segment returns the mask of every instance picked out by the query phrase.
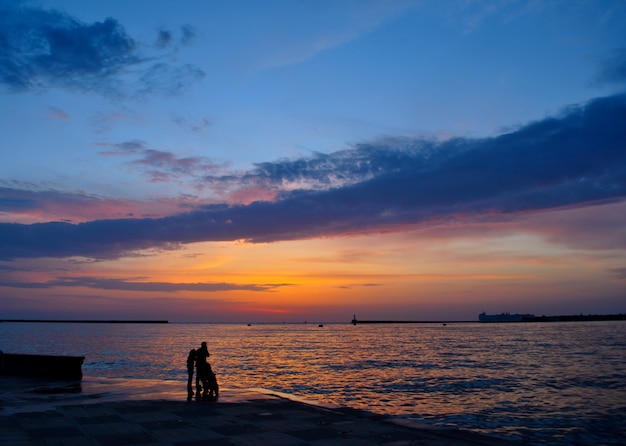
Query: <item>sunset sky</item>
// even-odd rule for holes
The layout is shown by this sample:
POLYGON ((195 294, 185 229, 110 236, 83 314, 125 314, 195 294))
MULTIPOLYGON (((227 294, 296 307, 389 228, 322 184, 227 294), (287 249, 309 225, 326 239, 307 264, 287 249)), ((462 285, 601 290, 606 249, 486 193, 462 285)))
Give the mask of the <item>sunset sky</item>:
POLYGON ((625 1, 319 0, 302 1, 0 0, 0 318, 159 319, 206 322, 349 321, 354 313, 361 319, 476 320, 479 313, 598 314, 626 312, 626 5, 625 1))

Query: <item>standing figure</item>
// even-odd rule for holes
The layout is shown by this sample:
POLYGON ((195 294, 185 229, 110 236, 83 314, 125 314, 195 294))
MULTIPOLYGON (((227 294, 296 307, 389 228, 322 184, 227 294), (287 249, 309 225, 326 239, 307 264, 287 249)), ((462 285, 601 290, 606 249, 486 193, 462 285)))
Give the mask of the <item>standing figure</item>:
POLYGON ((204 390, 204 396, 208 396, 207 369, 207 361, 210 354, 208 351, 206 342, 202 342, 200 348, 196 352, 196 371, 197 375, 196 382, 196 396, 200 398, 200 392, 204 390), (198 380, 203 384, 200 388, 198 380))
POLYGON ((189 400, 194 394, 192 386, 195 364, 196 366, 197 353, 195 349, 191 349, 188 356, 187 361, 188 378, 187 382, 188 398, 189 400))

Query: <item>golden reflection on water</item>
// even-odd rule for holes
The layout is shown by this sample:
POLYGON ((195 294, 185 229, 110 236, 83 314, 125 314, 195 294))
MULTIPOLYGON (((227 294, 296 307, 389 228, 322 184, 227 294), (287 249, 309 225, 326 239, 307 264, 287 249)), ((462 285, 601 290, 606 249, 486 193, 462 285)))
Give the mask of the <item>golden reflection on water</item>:
POLYGON ((622 322, 604 323, 500 324, 396 324, 392 325, 304 324, 261 325, 189 324, 148 325, 104 324, 1 324, 3 350, 30 353, 86 355, 84 374, 94 376, 180 380, 183 395, 186 376, 185 362, 189 348, 197 348, 202 341, 207 341, 211 355, 210 359, 221 386, 251 388, 262 387, 324 402, 364 409, 383 414, 412 416, 424 421, 504 434, 555 429, 578 429, 575 423, 586 418, 597 421, 614 413, 624 413, 626 397, 626 324, 622 322))

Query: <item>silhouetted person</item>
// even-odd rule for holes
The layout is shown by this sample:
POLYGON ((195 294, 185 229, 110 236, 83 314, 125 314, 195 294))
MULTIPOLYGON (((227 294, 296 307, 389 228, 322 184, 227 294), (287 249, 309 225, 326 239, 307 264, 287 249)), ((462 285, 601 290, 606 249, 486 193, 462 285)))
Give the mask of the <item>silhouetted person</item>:
POLYGON ((197 353, 195 349, 191 349, 188 356, 187 361, 188 379, 187 384, 188 396, 189 400, 194 394, 192 386, 195 364, 196 366, 197 353))
POLYGON ((203 397, 208 395, 207 370, 207 361, 210 354, 208 351, 206 342, 202 342, 200 348, 196 352, 196 371, 197 369, 196 387, 197 397, 200 397, 200 393, 203 389, 204 393, 203 397), (203 386, 199 387, 199 382, 197 381, 201 381, 202 385, 203 386))

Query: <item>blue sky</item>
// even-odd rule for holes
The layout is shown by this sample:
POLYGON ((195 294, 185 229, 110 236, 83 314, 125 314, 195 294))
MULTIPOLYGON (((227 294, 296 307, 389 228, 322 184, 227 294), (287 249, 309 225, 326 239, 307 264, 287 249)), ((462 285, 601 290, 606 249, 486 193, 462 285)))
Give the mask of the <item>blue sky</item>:
MULTIPOLYGON (((382 235, 475 244, 507 241, 512 269, 519 275, 527 267, 513 259, 554 255, 577 258, 580 270, 604 257, 599 274, 585 281, 591 288, 604 278, 614 285, 601 293, 602 306, 592 292, 576 297, 577 306, 565 303, 567 294, 559 269, 546 272, 540 286, 528 275, 520 282, 554 303, 544 311, 623 311, 626 242, 623 231, 626 161, 625 111, 626 51, 626 3, 619 1, 285 1, 181 2, 127 1, 58 1, 0 1, 0 131, 2 135, 0 174, 0 295, 13 315, 28 315, 33 302, 45 302, 52 313, 66 311, 47 289, 61 295, 66 287, 81 288, 84 314, 92 314, 96 283, 118 283, 118 291, 137 290, 136 282, 215 309, 215 299, 183 294, 199 288, 246 290, 298 289, 288 303, 272 300, 271 311, 257 302, 245 311, 306 317, 307 312, 336 318, 360 303, 357 297, 346 298, 346 308, 292 308, 294 301, 310 301, 307 285, 293 280, 317 269, 304 263, 298 273, 277 265, 290 279, 259 278, 257 267, 234 262, 231 269, 189 278, 162 279, 149 263, 180 255, 177 271, 187 271, 189 254, 210 258, 218 247, 239 258, 244 250, 259 245, 292 266, 290 252, 319 249, 333 259, 367 245, 402 247, 403 241, 371 239, 382 235), (116 267, 133 258, 145 258, 141 273, 123 275, 116 267), (32 290, 27 299, 15 291, 32 290)), ((424 295, 411 301, 409 289, 420 285, 409 281, 390 314, 430 311, 434 318, 445 313, 446 302, 424 295)), ((388 281, 367 281, 373 271, 398 269, 398 263, 422 256, 418 247, 388 264, 363 263, 358 282, 377 291, 388 281)), ((461 319, 484 309, 536 312, 519 297, 510 303, 466 302, 461 319)), ((491 262, 475 275, 485 278, 483 294, 497 300, 489 282, 491 262)), ((225 294, 219 302, 245 302, 246 296, 225 294)), ((108 306, 113 316, 125 312, 119 301, 108 306)), ((120 297, 130 307, 146 296, 120 297)), ((376 308, 374 294, 362 302, 363 308, 376 308)), ((450 268, 461 261, 450 247, 450 268)), ((234 319, 234 309, 218 317, 234 319)))

